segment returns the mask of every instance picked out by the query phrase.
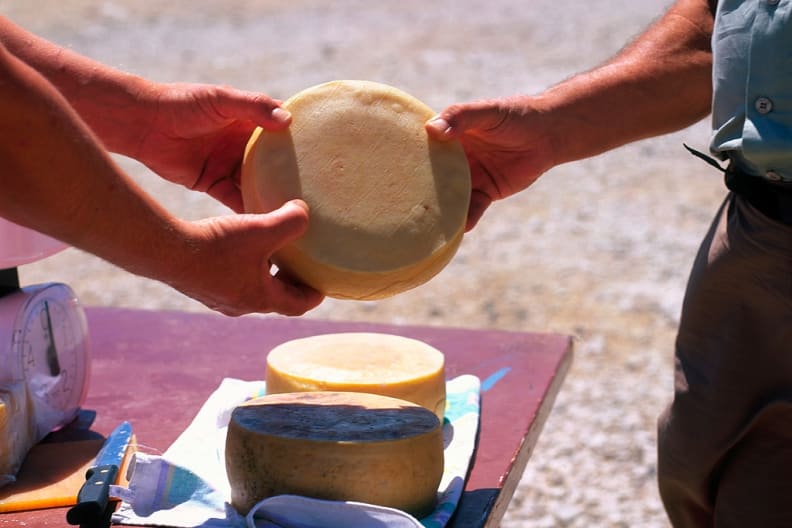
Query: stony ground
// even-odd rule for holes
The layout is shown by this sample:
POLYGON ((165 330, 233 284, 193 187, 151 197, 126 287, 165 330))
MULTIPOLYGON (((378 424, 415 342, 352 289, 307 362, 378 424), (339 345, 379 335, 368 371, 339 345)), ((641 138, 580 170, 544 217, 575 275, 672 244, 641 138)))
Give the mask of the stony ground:
MULTIPOLYGON (((576 336, 576 359, 504 520, 506 527, 667 527, 655 487, 655 420, 671 391, 671 351, 686 276, 699 241, 723 194, 718 176, 683 151, 682 142, 706 149, 706 122, 679 133, 635 144, 596 158, 556 168, 525 193, 493 206, 445 271, 427 285, 391 299, 372 303, 328 301, 307 317, 566 333, 576 336)), ((30 29, 109 64, 158 80, 213 82, 260 90, 282 99, 315 83, 349 77, 384 82, 408 91, 437 109, 457 101, 536 91, 606 59, 661 13, 670 0, 531 0, 403 0, 395 2, 296 0, 173 1, 164 6, 155 1, 49 0, 0 0, 0 11, 30 29)), ((160 284, 134 277, 80 251, 70 250, 21 269, 24 283, 58 280, 71 284, 85 304, 203 311, 203 307, 160 284)), ((169 208, 186 219, 229 213, 207 198, 164 183, 135 163, 121 159, 122 164, 169 208)))

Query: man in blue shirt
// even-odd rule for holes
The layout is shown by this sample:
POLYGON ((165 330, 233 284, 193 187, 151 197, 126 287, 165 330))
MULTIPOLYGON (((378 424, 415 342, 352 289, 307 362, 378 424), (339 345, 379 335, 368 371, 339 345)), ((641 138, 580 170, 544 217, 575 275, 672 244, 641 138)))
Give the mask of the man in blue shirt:
POLYGON ((712 154, 726 163, 725 181, 730 191, 718 212, 696 258, 686 293, 676 344, 674 399, 659 421, 658 472, 660 492, 670 519, 676 527, 701 526, 792 526, 792 234, 792 0, 688 0, 677 0, 660 20, 605 65, 573 77, 535 96, 520 96, 452 105, 426 124, 431 135, 462 141, 471 165, 473 187, 467 227, 472 230, 491 202, 522 191, 553 166, 591 156, 633 141, 678 130, 712 114, 712 154))

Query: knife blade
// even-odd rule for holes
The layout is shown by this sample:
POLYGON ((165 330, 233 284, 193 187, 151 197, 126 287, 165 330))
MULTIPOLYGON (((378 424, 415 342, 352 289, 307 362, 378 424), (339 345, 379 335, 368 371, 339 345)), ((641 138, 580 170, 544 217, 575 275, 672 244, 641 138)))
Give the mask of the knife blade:
POLYGON ((103 518, 109 502, 109 489, 111 485, 115 484, 119 470, 123 462, 132 437, 131 423, 124 421, 115 428, 107 438, 97 455, 93 465, 86 473, 86 481, 78 492, 76 504, 66 512, 67 522, 72 525, 95 525, 103 518))

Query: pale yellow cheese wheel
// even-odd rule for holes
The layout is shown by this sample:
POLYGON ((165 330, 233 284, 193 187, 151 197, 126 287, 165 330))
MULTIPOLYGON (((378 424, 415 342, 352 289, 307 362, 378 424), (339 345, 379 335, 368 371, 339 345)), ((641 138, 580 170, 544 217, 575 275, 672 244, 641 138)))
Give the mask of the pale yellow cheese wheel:
POLYGON ((428 136, 423 126, 435 113, 418 99, 387 85, 366 81, 333 81, 304 90, 283 103, 294 117, 288 130, 274 132, 257 129, 249 140, 242 165, 241 188, 246 212, 270 212, 292 198, 301 198, 311 207, 308 231, 300 239, 275 253, 273 263, 328 296, 349 299, 378 299, 388 297, 423 284, 442 270, 456 252, 462 239, 471 190, 469 165, 460 143, 434 140, 428 136))
POLYGON ((308 392, 269 395, 249 401, 233 410, 228 428, 225 453, 232 505, 243 515, 262 499, 281 494, 292 494, 328 500, 354 501, 396 508, 420 517, 432 512, 444 466, 442 427, 436 416, 424 408, 405 401, 373 394, 336 392, 308 392))
POLYGON ((430 410, 443 420, 446 401, 444 361, 443 353, 430 345, 419 340, 391 334, 368 332, 345 332, 319 335, 287 341, 273 348, 267 356, 265 377, 267 394, 308 391, 347 391, 379 394, 413 402, 430 410))
POLYGON ((31 404, 24 381, 14 381, 0 384, 0 487, 13 481, 23 462, 26 455, 36 442, 35 433, 35 423, 33 419, 31 404))

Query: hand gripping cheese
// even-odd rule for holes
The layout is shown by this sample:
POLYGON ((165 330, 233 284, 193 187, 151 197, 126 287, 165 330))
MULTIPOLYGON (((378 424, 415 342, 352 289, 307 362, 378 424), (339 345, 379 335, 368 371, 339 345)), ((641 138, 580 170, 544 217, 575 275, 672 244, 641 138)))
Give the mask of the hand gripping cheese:
POLYGON ((361 502, 396 508, 420 517, 432 512, 443 471, 443 441, 441 424, 435 415, 422 407, 401 400, 373 394, 336 392, 308 392, 268 395, 246 402, 233 410, 226 438, 226 468, 231 490, 231 503, 244 516, 259 501, 274 495, 293 494, 322 499, 361 502))
POLYGON ((373 393, 409 401, 430 409, 442 422, 446 403, 444 364, 444 355, 437 349, 421 341, 397 335, 368 332, 349 332, 313 336, 289 341, 275 347, 268 353, 265 377, 267 394, 308 391, 344 391, 373 393))
POLYGON ((329 296, 347 299, 381 299, 411 289, 429 280, 445 267, 457 250, 463 236, 471 189, 469 165, 461 145, 455 141, 444 142, 429 138, 423 126, 435 113, 415 98, 390 86, 366 81, 335 81, 309 88, 283 103, 294 118, 289 129, 275 132, 257 129, 249 140, 242 165, 241 188, 246 212, 259 213, 272 211, 291 199, 302 198, 310 207, 309 227, 302 238, 274 253, 273 262, 307 284, 329 296))

